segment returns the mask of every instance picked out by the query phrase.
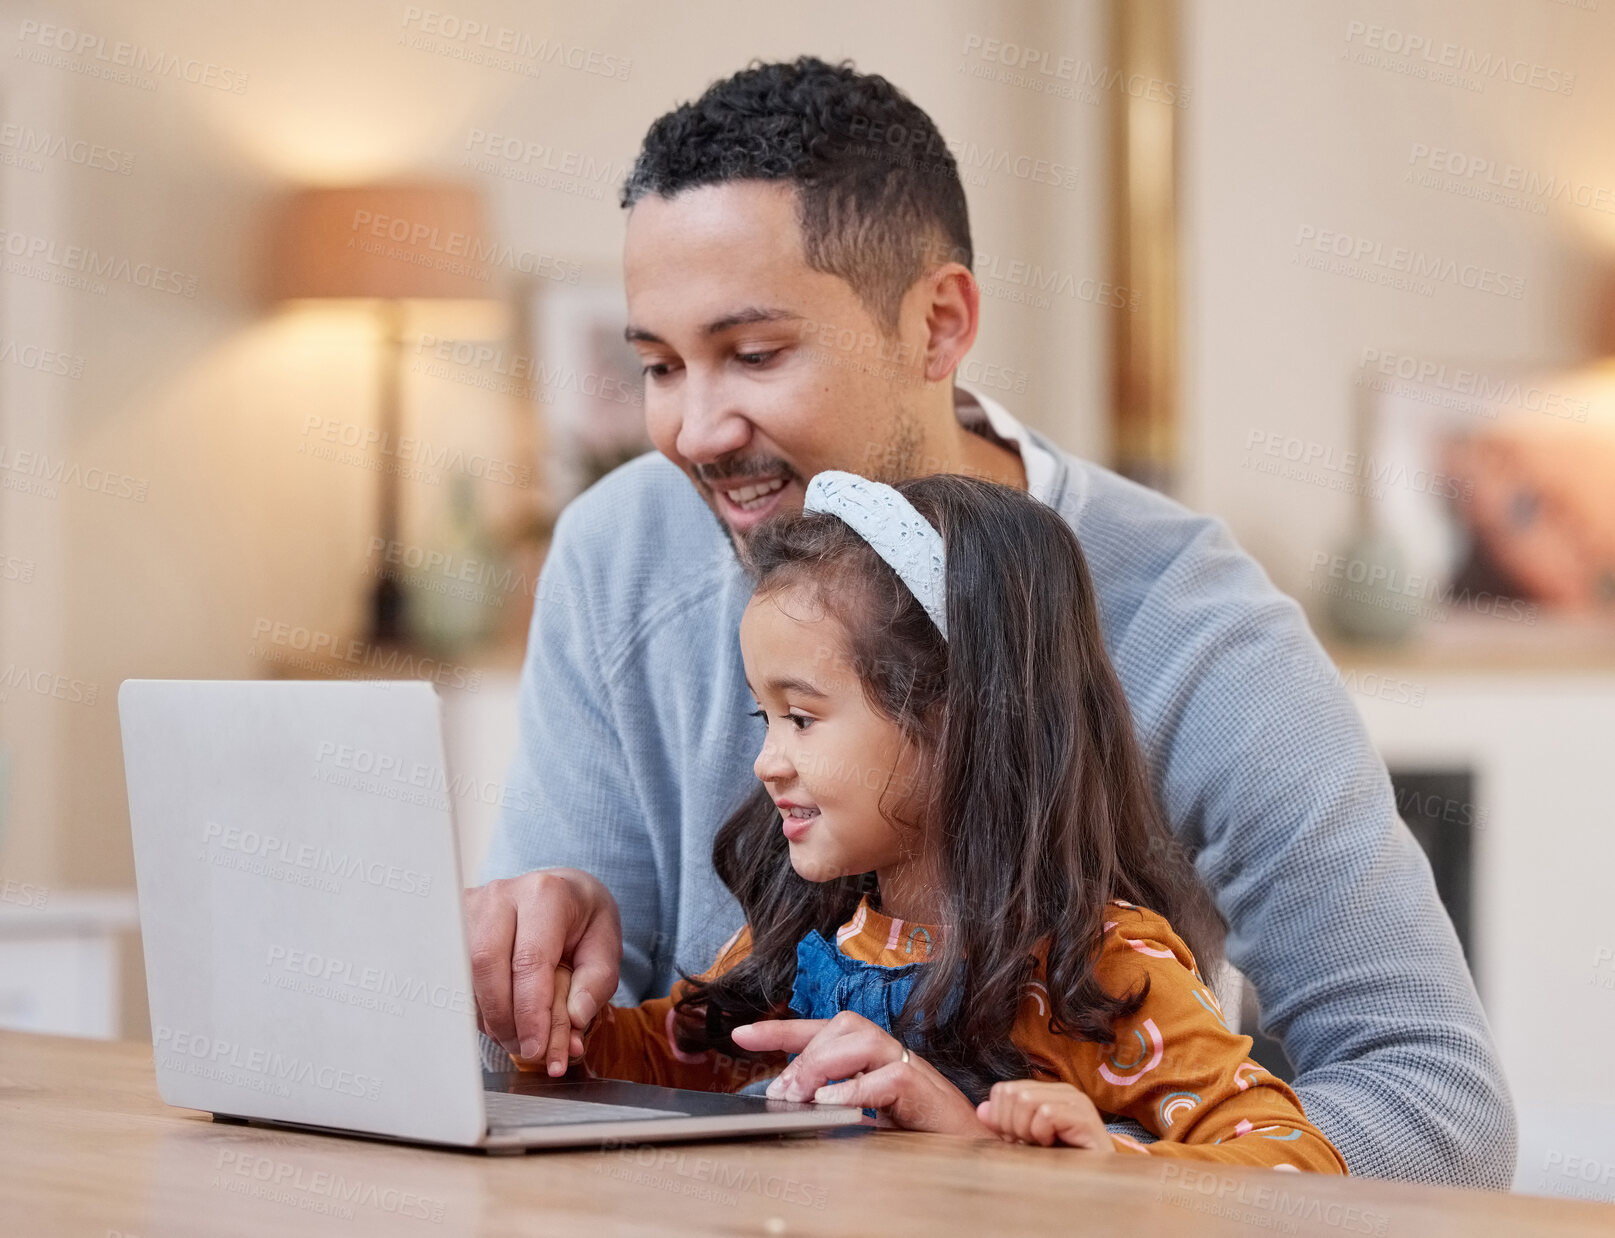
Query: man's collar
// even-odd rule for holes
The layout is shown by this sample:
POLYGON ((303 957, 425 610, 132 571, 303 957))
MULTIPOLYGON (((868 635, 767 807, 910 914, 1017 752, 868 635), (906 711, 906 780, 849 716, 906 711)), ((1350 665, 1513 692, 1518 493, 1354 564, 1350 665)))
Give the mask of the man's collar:
POLYGON ((992 434, 1018 450, 1026 473, 1029 494, 1045 503, 1050 503, 1057 463, 1055 459, 1008 410, 995 400, 965 383, 955 382, 955 409, 967 430, 972 428, 971 422, 984 419, 992 434), (979 418, 972 415, 977 408, 980 414, 979 418))

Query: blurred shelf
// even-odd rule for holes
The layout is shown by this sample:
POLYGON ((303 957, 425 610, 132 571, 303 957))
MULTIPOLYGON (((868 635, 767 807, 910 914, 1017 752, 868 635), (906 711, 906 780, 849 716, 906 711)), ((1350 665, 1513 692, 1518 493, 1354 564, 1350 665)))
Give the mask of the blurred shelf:
POLYGON ((0 939, 13 940, 36 935, 71 936, 94 936, 133 930, 139 926, 135 893, 124 890, 64 890, 25 886, 17 899, 0 899, 0 939))
POLYGON ((444 651, 418 645, 377 646, 357 637, 336 642, 337 648, 316 650, 260 641, 256 660, 261 677, 276 679, 425 679, 444 689, 474 689, 486 676, 519 673, 524 659, 525 645, 511 642, 494 643, 456 651, 444 651))
POLYGON ((1615 673, 1615 623, 1542 616, 1535 624, 1474 617, 1419 625, 1405 640, 1395 643, 1356 643, 1321 634, 1320 639, 1336 665, 1342 669, 1375 667, 1434 672, 1524 673, 1543 672, 1615 673))
POLYGON ((119 1034, 123 1014, 119 967, 120 938, 138 928, 137 904, 132 890, 55 890, 25 886, 0 899, 0 1028, 111 1039, 119 1034))

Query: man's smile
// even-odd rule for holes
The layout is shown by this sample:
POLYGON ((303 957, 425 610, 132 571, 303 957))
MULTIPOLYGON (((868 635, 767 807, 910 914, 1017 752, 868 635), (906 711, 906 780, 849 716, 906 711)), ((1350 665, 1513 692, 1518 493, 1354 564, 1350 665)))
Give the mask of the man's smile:
POLYGON ((745 478, 726 478, 714 483, 703 483, 708 492, 712 494, 721 519, 736 533, 747 533, 778 511, 784 510, 794 494, 799 504, 805 491, 793 474, 776 473, 770 476, 757 476, 745 478))

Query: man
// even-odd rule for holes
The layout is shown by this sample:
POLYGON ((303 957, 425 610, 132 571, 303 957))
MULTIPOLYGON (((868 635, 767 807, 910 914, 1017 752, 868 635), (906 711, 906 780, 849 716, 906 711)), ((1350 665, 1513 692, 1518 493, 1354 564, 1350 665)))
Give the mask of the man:
POLYGON ((541 583, 523 675, 520 744, 505 814, 468 913, 478 1005, 484 1029, 510 1051, 560 1064, 601 1003, 665 995, 678 972, 703 971, 741 922, 739 908, 712 872, 712 834, 750 789, 760 737, 738 652, 737 625, 750 589, 743 565, 748 533, 773 514, 799 510, 809 477, 836 467, 887 480, 934 472, 967 472, 1025 488, 1063 514, 1083 542, 1099 597, 1103 629, 1167 815, 1229 923, 1228 957, 1257 987, 1267 1030, 1283 1040, 1308 1117, 1339 1147, 1353 1173, 1503 1189, 1512 1179, 1517 1132, 1487 1024, 1422 854, 1397 816, 1387 772, 1302 614, 1216 521, 1067 453, 952 379, 976 336, 979 308, 965 200, 954 163, 929 117, 881 78, 806 59, 746 69, 654 123, 623 192, 628 336, 645 362, 647 426, 657 450, 606 477, 563 512, 541 583), (557 964, 575 966, 570 1000, 551 1010, 557 964))

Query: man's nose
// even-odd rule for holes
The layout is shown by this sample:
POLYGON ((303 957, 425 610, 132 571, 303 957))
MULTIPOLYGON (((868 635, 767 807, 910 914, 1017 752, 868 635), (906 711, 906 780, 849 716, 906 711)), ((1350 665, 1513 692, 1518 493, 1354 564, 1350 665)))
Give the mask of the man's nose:
POLYGON ((681 423, 675 444, 680 457, 694 464, 709 464, 744 448, 751 438, 751 422, 734 402, 724 384, 701 379, 692 375, 686 379, 681 423))

